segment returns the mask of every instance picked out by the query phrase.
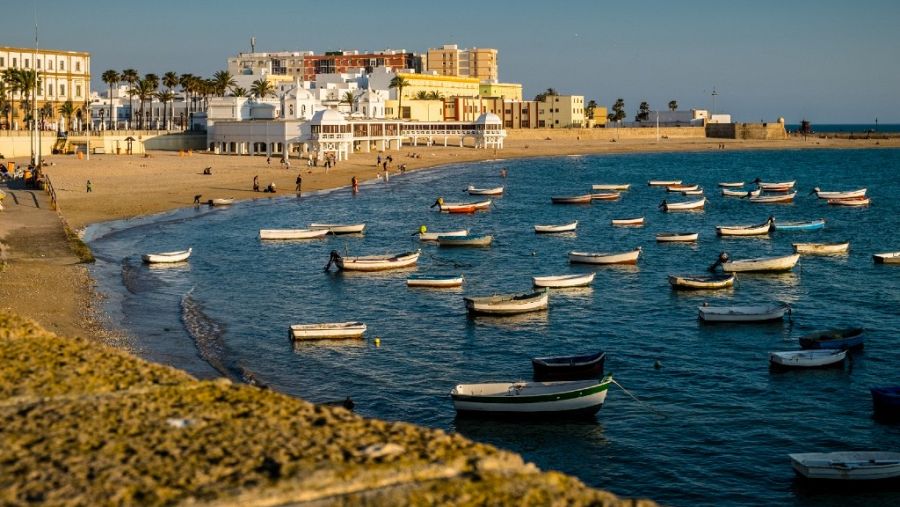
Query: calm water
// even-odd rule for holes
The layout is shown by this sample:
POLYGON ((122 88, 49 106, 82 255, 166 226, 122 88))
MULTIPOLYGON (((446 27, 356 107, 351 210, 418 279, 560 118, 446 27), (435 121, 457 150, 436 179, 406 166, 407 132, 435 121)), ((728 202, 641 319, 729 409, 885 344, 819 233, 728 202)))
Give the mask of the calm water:
POLYGON ((841 450, 900 450, 900 428, 872 421, 869 385, 900 383, 900 268, 872 264, 871 252, 899 250, 900 150, 836 151, 806 150, 566 157, 467 164, 392 178, 389 183, 366 184, 355 198, 348 191, 241 203, 226 209, 185 210, 150 219, 109 224, 90 229, 88 239, 99 260, 95 269, 113 319, 136 336, 133 348, 142 356, 182 368, 202 377, 251 374, 278 390, 318 402, 353 397, 359 414, 443 428, 520 453, 544 468, 561 470, 619 494, 647 496, 668 504, 793 505, 900 504, 900 492, 819 493, 796 481, 786 453, 841 450), (458 382, 530 379, 530 356, 594 351, 600 347, 608 352, 607 370, 644 405, 614 387, 594 423, 522 424, 457 420, 447 392, 458 382), (598 268, 593 289, 552 294, 549 313, 523 318, 467 318, 461 296, 529 290, 531 276, 591 270, 566 263, 569 250, 622 251, 638 246, 645 248, 637 268, 598 268), (666 274, 703 272, 723 249, 737 259, 790 253, 792 241, 840 241, 851 240, 850 256, 805 258, 792 274, 743 276, 734 290, 703 294, 676 294, 667 285, 666 274), (769 373, 767 351, 795 349, 797 336, 818 328, 852 326, 868 328, 866 352, 854 354, 846 370, 769 373), (465 273, 466 285, 460 290, 408 290, 404 273, 364 275, 323 273, 330 249, 359 254, 397 252, 422 247, 418 272, 465 273), (778 299, 794 305, 792 323, 740 326, 698 325, 697 306, 703 303, 757 303, 778 299), (290 323, 359 320, 369 325, 366 343, 292 346, 286 335, 290 323), (717 181, 751 180, 758 176, 770 181, 798 179, 799 195, 794 205, 759 205, 718 195, 717 181), (258 229, 299 227, 323 221, 368 223, 366 235, 301 242, 260 243, 258 229), (652 179, 678 178, 704 185, 711 199, 704 213, 665 214, 656 209, 665 191, 645 186, 652 179), (826 230, 809 233, 775 233, 768 239, 719 239, 714 225, 760 223, 770 214, 781 220, 828 218, 826 230), (470 183, 480 186, 506 185, 507 191, 492 211, 469 216, 437 214, 427 208, 439 194, 449 201, 468 199, 461 189, 470 183), (418 244, 410 235, 423 223, 433 231, 465 227, 497 238, 491 249, 442 249, 418 244), (601 181, 634 184, 619 202, 599 202, 589 206, 553 206, 549 196, 582 193, 601 181), (813 185, 828 190, 868 187, 874 204, 868 209, 835 209, 806 194, 813 185), (188 265, 151 269, 140 264, 140 253, 188 248, 195 248, 188 265), (579 219, 577 236, 536 236, 531 227, 537 223, 560 223, 579 219), (698 245, 655 244, 656 232, 701 231, 698 245), (646 228, 611 228, 610 218, 646 216, 646 228), (508 179, 499 179, 499 168, 509 167, 508 179))

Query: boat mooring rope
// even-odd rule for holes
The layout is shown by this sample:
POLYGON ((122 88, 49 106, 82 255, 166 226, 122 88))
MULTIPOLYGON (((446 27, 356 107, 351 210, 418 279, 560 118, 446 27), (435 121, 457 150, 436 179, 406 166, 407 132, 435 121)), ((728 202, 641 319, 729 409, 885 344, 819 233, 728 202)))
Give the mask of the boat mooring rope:
POLYGON ((611 382, 617 386, 630 397, 637 402, 655 414, 660 416, 664 418, 668 418, 667 415, 653 408, 653 407, 639 399, 622 386, 614 379, 610 379, 611 382))

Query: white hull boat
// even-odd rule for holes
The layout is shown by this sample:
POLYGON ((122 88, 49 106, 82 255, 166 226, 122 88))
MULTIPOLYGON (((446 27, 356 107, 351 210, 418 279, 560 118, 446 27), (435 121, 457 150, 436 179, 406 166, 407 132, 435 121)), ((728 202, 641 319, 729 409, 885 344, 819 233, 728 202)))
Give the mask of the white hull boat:
POLYGON ((146 254, 142 255, 143 262, 149 264, 174 263, 186 261, 190 256, 192 252, 192 248, 182 251, 178 251, 146 254))
POLYGON ((234 198, 216 198, 209 201, 209 206, 225 206, 230 205, 234 203, 234 198))
POLYGON ((896 452, 866 451, 858 452, 802 453, 789 454, 792 466, 796 473, 804 478, 841 481, 864 481, 893 479, 900 478, 900 453, 896 452))
POLYGON ((852 207, 864 207, 869 206, 872 200, 867 197, 863 197, 861 198, 855 198, 833 199, 827 199, 827 204, 835 206, 852 207))
POLYGON ((668 280, 673 289, 684 290, 714 290, 732 287, 736 277, 732 274, 727 275, 703 275, 687 276, 669 275, 668 280))
POLYGON ((419 275, 412 275, 408 277, 406 282, 408 287, 418 287, 441 288, 460 287, 463 283, 463 275, 431 275, 421 274, 419 275))
POLYGON ((570 232, 575 231, 577 227, 578 221, 575 221, 567 224, 553 225, 535 225, 534 227, 535 233, 555 233, 570 232))
POLYGON ((705 197, 695 201, 690 201, 671 203, 664 200, 659 206, 666 212, 693 211, 703 209, 707 200, 705 197))
POLYGON ((548 306, 549 296, 548 292, 544 291, 530 293, 510 295, 499 295, 480 297, 468 297, 464 298, 467 311, 473 314, 498 315, 511 315, 546 310, 548 306))
POLYGON ((504 191, 504 187, 484 188, 476 188, 472 186, 469 186, 466 191, 471 195, 502 195, 504 191))
POLYGON ((259 232, 260 239, 265 240, 291 240, 306 239, 321 238, 328 234, 329 230, 325 229, 261 229, 259 232))
POLYGON ((784 182, 766 182, 756 181, 758 188, 764 191, 781 192, 785 192, 793 189, 796 182, 796 180, 792 181, 784 182))
POLYGON ((873 259, 875 263, 888 264, 900 264, 900 252, 888 252, 884 253, 878 253, 873 255, 873 259))
POLYGON ((617 200, 621 198, 621 194, 618 192, 606 192, 602 193, 591 193, 591 200, 608 201, 613 201, 617 200))
POLYGON ((575 274, 552 276, 539 276, 533 277, 533 286, 540 288, 568 288, 589 286, 593 281, 595 277, 595 272, 584 274, 575 274))
POLYGON ((636 218, 614 219, 611 220, 611 226, 624 227, 642 227, 644 224, 644 217, 640 217, 636 218))
POLYGON ((717 186, 724 188, 739 188, 744 186, 744 182, 743 181, 741 182, 720 182, 717 186))
POLYGON ((777 352, 769 352, 769 359, 773 366, 788 368, 821 368, 836 365, 843 362, 846 357, 847 351, 835 349, 812 349, 810 350, 804 350, 777 352))
POLYGON ((822 191, 815 187, 814 191, 819 199, 844 199, 861 198, 866 196, 867 190, 866 188, 850 191, 822 191))
POLYGON ((313 223, 309 225, 309 229, 324 229, 333 234, 346 234, 363 233, 366 225, 364 224, 325 224, 313 223))
POLYGON ((678 184, 680 185, 671 185, 666 187, 666 192, 679 192, 694 191, 700 189, 699 185, 695 184, 696 185, 684 185, 678 184))
POLYGON ((758 189, 750 191, 743 190, 737 191, 725 189, 722 189, 722 195, 729 197, 738 197, 742 198, 749 197, 759 197, 762 191, 758 189))
POLYGON ((600 380, 563 381, 553 382, 519 382, 468 384, 459 384, 450 392, 456 411, 462 414, 504 416, 583 416, 596 414, 604 403, 613 377, 608 376, 600 380))
POLYGON ((785 203, 793 202, 794 197, 796 196, 796 191, 788 194, 782 195, 776 195, 754 196, 749 198, 750 203, 762 204, 785 203))
POLYGON ((290 333, 293 340, 299 340, 340 339, 361 338, 365 332, 367 328, 365 324, 361 322, 343 322, 337 323, 299 324, 290 326, 290 333))
POLYGON ((665 187, 682 184, 682 180, 648 180, 648 186, 655 187, 665 187))
POLYGON ((789 271, 796 265, 800 257, 799 253, 786 256, 749 259, 745 260, 737 260, 725 262, 722 265, 723 271, 728 272, 772 272, 789 271))
POLYGON ((420 255, 420 251, 408 252, 396 255, 380 255, 349 257, 340 257, 335 261, 339 269, 347 271, 357 271, 366 272, 381 271, 409 267, 415 265, 420 255))
POLYGON ((722 226, 716 226, 717 235, 722 236, 752 236, 767 235, 770 231, 774 223, 774 219, 770 219, 766 223, 757 225, 722 226))
POLYGON ((494 237, 490 235, 478 236, 469 236, 439 236, 437 240, 439 246, 444 247, 486 247, 491 245, 494 237))
POLYGON ((698 308, 700 320, 708 322, 762 322, 783 319, 784 313, 790 309, 789 305, 781 303, 776 304, 745 306, 727 306, 723 307, 703 306, 698 308))
POLYGON ((795 252, 800 254, 823 255, 828 255, 843 254, 848 252, 850 244, 849 242, 845 242, 841 243, 792 243, 795 252))
POLYGON ((692 196, 703 195, 703 189, 696 189, 698 190, 685 191, 681 192, 681 195, 686 196, 692 196))
POLYGON ((637 264, 638 259, 642 250, 640 247, 631 251, 619 253, 602 253, 580 252, 575 251, 569 252, 568 256, 570 263, 595 264, 603 265, 618 264, 637 264))
POLYGON ((452 211, 454 209, 463 208, 467 208, 471 207, 476 210, 480 210, 489 209, 492 203, 492 200, 486 200, 484 201, 475 202, 469 203, 445 203, 440 205, 440 210, 446 212, 452 211))
POLYGON ((657 242, 697 242, 700 233, 684 232, 676 232, 674 233, 661 233, 657 234, 656 239, 657 242))
POLYGON ((616 191, 620 192, 629 190, 631 184, 592 184, 592 190, 599 191, 616 191))
POLYGON ((438 237, 442 236, 449 237, 455 237, 466 236, 470 233, 468 229, 460 229, 462 230, 439 232, 430 232, 420 233, 419 236, 420 241, 437 241, 438 237))

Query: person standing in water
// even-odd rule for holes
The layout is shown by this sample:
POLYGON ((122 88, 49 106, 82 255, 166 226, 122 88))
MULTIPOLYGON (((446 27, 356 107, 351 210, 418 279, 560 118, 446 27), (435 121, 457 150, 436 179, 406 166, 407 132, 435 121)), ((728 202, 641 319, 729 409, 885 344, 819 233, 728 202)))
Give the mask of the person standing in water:
POLYGON ((296 187, 296 191, 298 195, 301 193, 302 189, 302 178, 301 173, 298 173, 298 174, 295 181, 296 187))
POLYGON ((353 176, 351 180, 353 194, 358 193, 359 189, 358 184, 358 180, 356 176, 353 176))

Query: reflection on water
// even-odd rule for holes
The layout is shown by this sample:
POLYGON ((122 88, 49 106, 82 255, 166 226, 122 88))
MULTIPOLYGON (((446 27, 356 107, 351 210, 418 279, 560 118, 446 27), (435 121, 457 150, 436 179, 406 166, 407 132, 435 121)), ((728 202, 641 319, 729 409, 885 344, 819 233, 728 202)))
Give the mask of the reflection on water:
POLYGON ((504 327, 510 329, 524 329, 534 325, 544 326, 548 323, 549 311, 547 310, 512 315, 475 315, 469 314, 469 321, 476 326, 491 326, 504 327))

